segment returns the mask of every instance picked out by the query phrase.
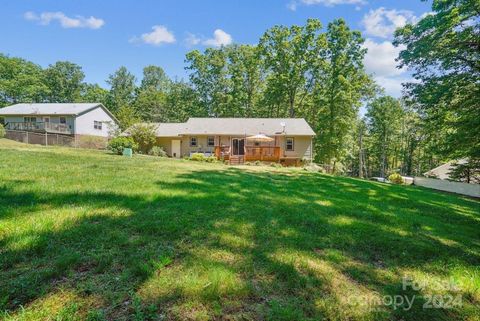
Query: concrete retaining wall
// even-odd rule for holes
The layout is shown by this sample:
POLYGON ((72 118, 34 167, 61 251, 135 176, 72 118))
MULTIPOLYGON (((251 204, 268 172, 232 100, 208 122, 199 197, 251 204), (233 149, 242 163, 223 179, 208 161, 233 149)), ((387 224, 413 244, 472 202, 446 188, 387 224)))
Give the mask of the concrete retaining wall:
POLYGON ((32 144, 49 145, 47 146, 55 145, 84 148, 97 149, 105 149, 109 139, 105 137, 86 135, 75 135, 77 136, 48 133, 39 133, 23 131, 6 130, 5 138, 25 143, 32 144))
POLYGON ((459 182, 453 182, 445 180, 421 177, 414 177, 414 184, 416 185, 443 191, 451 192, 464 195, 480 198, 480 184, 471 184, 459 182))

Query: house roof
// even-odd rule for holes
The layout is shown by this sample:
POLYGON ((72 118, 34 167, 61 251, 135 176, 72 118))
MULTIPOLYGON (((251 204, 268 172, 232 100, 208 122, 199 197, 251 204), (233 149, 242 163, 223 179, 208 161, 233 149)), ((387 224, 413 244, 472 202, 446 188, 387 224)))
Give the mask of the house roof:
POLYGON ((189 118, 185 125, 185 134, 192 135, 203 135, 207 134, 218 135, 253 135, 261 133, 271 136, 280 135, 315 136, 314 132, 308 124, 303 118, 189 118), (282 125, 285 125, 284 129, 282 125))
POLYGON ((159 137, 173 137, 178 136, 184 133, 185 131, 185 123, 154 123, 156 126, 156 136, 159 137))
POLYGON ((454 168, 453 164, 464 164, 468 163, 468 159, 464 158, 464 159, 453 160, 439 166, 428 171, 422 174, 425 176, 434 176, 440 179, 449 179, 450 177, 450 173, 454 168))
MULTIPOLYGON (((187 122, 183 123, 144 123, 144 125, 155 125, 156 137, 173 137, 185 135, 237 135, 241 136, 246 135, 251 135, 264 134, 269 136, 282 135, 307 136, 314 136, 315 133, 303 118, 189 118, 187 122), (282 123, 285 125, 285 131, 283 131, 282 123)), ((128 134, 129 130, 124 133, 128 134)))
POLYGON ((4 108, 0 108, 0 115, 56 115, 54 114, 63 115, 78 115, 100 106, 104 106, 99 103, 31 103, 33 104, 20 103, 4 108))

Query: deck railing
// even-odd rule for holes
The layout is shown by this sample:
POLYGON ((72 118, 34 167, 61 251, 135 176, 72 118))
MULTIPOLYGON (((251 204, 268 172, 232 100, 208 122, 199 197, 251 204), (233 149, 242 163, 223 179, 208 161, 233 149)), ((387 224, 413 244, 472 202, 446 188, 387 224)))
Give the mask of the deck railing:
POLYGON ((9 122, 5 124, 5 129, 10 130, 28 131, 37 132, 46 132, 66 134, 72 134, 72 131, 69 125, 65 124, 58 123, 42 122, 9 122))
POLYGON ((230 146, 215 146, 215 156, 219 159, 224 158, 228 158, 230 155, 230 146))
POLYGON ((280 147, 276 146, 245 146, 245 161, 254 161, 258 160, 263 161, 278 161, 280 157, 280 147))
MULTIPOLYGON (((264 161, 278 161, 280 158, 280 147, 276 146, 244 146, 244 153, 245 161, 257 161, 255 160, 264 161)), ((215 156, 220 159, 222 158, 227 159, 231 156, 231 151, 230 146, 215 146, 215 156)))

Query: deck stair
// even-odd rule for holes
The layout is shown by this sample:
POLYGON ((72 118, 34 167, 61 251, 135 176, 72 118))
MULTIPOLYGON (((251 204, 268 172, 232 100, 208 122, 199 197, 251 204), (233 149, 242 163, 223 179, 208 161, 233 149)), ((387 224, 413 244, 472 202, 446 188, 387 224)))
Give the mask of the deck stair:
POLYGON ((244 155, 231 155, 229 159, 230 165, 240 165, 244 164, 244 155))

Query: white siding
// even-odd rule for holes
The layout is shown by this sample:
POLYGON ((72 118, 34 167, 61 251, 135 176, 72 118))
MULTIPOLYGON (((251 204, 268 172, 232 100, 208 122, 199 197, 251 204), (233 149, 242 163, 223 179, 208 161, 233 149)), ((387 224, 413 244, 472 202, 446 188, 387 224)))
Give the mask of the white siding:
POLYGON ((115 125, 115 121, 100 107, 98 107, 90 111, 77 117, 75 121, 75 134, 80 135, 90 135, 97 136, 108 137, 110 129, 110 126, 115 125), (100 130, 94 128, 94 121, 102 121, 102 129, 100 130))

